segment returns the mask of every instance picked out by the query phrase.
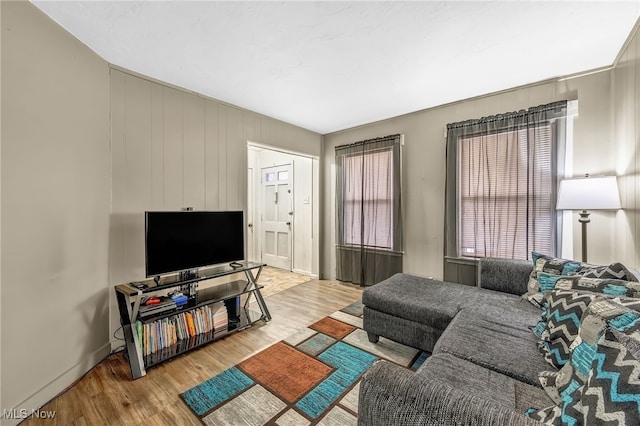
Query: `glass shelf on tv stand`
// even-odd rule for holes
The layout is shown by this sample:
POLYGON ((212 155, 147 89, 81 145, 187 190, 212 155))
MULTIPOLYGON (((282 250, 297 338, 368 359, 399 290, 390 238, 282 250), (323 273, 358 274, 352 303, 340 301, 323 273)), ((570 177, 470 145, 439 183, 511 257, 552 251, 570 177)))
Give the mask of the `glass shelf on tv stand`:
POLYGON ((169 275, 137 282, 133 282, 129 284, 132 287, 140 290, 145 293, 161 290, 182 285, 186 285, 237 273, 244 272, 248 272, 254 269, 260 269, 254 278, 257 282, 262 268, 265 264, 251 261, 242 261, 240 262, 233 262, 240 266, 232 266, 229 264, 225 264, 199 269, 195 274, 177 274, 169 275))

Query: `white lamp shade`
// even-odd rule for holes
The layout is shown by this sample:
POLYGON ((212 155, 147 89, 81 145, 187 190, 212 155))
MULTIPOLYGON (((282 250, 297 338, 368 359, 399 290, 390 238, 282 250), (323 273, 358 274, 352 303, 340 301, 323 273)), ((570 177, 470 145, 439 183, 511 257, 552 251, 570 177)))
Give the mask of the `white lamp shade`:
POLYGON ((590 177, 562 180, 559 187, 558 197, 556 210, 588 210, 621 209, 616 176, 608 176, 606 177, 590 177))

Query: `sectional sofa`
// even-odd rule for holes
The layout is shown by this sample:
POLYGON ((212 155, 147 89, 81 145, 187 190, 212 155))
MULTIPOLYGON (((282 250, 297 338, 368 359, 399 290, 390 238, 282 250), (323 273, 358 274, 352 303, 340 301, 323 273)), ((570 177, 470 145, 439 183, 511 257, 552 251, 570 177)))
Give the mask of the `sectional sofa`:
MULTIPOLYGON (((576 360, 572 360, 569 348, 581 328, 579 322, 572 324, 574 335, 550 338, 549 327, 555 334, 567 327, 550 319, 547 298, 564 292, 588 298, 589 302, 603 298, 617 302, 621 300, 636 302, 640 312, 640 286, 637 275, 625 268, 598 267, 534 253, 534 262, 500 259, 484 259, 479 262, 478 288, 403 274, 398 274, 363 291, 364 327, 371 342, 382 344, 380 336, 432 353, 416 373, 386 361, 378 361, 363 377, 360 390, 358 421, 360 425, 530 425, 543 423, 563 424, 564 409, 570 402, 581 407, 573 381, 576 360), (557 347, 564 351, 564 365, 554 365, 557 347), (560 393, 574 391, 574 400, 567 402, 560 393)), ((590 303, 570 304, 579 308, 577 313, 572 313, 573 318, 586 311, 590 303)), ((627 420, 634 421, 636 413, 631 413, 627 420)))

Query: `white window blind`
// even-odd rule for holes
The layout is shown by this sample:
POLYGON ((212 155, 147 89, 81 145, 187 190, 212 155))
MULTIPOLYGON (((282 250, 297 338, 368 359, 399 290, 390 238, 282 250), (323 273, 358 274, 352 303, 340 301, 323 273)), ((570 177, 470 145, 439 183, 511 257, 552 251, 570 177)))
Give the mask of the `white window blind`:
POLYGON ((531 250, 552 253, 553 231, 555 224, 552 202, 553 169, 551 124, 541 126, 509 130, 469 137, 461 137, 458 141, 459 180, 458 219, 458 255, 473 257, 499 257, 527 259, 531 250))
POLYGON ((343 242, 348 245, 362 245, 374 248, 393 249, 393 151, 389 148, 382 149, 362 154, 347 156, 344 161, 344 205, 345 215, 343 242))

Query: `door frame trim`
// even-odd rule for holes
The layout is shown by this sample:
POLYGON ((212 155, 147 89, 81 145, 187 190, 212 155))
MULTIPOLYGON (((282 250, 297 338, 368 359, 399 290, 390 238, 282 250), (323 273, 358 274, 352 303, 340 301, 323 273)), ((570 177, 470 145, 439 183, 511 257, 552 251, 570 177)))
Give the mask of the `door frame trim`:
MULTIPOLYGON (((322 154, 318 155, 287 149, 272 145, 256 142, 255 140, 247 139, 247 149, 253 148, 267 150, 309 159, 313 162, 311 171, 312 175, 311 184, 312 221, 311 226, 312 243, 311 264, 311 271, 304 271, 293 268, 295 272, 305 274, 315 278, 321 278, 322 248, 322 235, 320 228, 322 221, 322 211, 321 207, 323 196, 323 181, 322 176, 323 172, 320 166, 320 162, 322 154)), ((292 254, 292 261, 295 257, 295 250, 292 254)), ((248 188, 245 193, 248 194, 248 188)))

